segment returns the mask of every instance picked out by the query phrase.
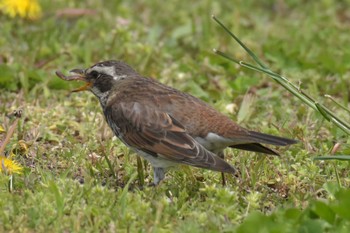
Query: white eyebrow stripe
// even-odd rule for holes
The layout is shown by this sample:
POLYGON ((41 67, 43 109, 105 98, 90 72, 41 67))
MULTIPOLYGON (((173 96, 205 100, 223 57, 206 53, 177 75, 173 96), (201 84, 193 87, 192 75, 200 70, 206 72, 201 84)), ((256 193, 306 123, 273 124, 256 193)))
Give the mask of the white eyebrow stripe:
POLYGON ((96 66, 94 67, 93 67, 89 69, 88 69, 87 73, 89 73, 93 71, 95 71, 99 73, 101 73, 112 76, 114 77, 115 75, 115 71, 113 66, 96 66))
POLYGON ((117 81, 118 80, 127 78, 127 75, 117 75, 115 71, 113 66, 95 66, 91 68, 90 68, 85 72, 87 73, 91 73, 89 72, 95 71, 99 73, 108 75, 113 77, 113 79, 117 81))

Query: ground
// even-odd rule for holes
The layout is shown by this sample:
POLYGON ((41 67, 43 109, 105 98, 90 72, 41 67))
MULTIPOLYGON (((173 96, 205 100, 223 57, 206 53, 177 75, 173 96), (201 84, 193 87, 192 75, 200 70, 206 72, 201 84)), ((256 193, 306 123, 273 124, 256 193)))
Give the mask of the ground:
POLYGON ((236 232, 348 232, 350 228, 348 209, 350 192, 349 165, 348 161, 315 161, 314 157, 335 154, 350 155, 349 136, 325 119, 267 76, 236 65, 213 53, 212 49, 217 48, 241 60, 253 62, 239 45, 234 42, 210 17, 214 14, 258 55, 273 70, 283 75, 309 95, 330 108, 340 119, 349 120, 349 114, 323 95, 329 94, 340 104, 349 107, 350 91, 350 36, 350 1, 314 1, 288 0, 270 1, 198 1, 194 3, 178 0, 160 2, 152 1, 44 1, 40 1, 43 13, 40 19, 28 20, 1 15, 0 62, 0 126, 7 131, 14 119, 5 117, 14 110, 22 109, 23 113, 15 132, 6 148, 7 152, 13 151, 15 161, 24 167, 23 174, 14 174, 13 191, 9 192, 8 175, 0 174, 0 232, 236 232), (153 177, 150 165, 140 159, 115 138, 105 122, 97 99, 90 93, 69 93, 80 84, 63 82, 54 75, 57 69, 65 73, 74 68, 83 68, 108 59, 124 60, 141 73, 202 99, 243 126, 250 129, 299 140, 298 144, 283 148, 276 148, 282 156, 268 156, 235 150, 226 150, 226 159, 240 171, 240 177, 227 176, 227 186, 221 186, 221 173, 183 166, 169 172, 164 182, 157 187, 149 187, 153 177), (84 9, 78 14, 69 8, 84 9), (338 142, 341 148, 333 150, 338 142))

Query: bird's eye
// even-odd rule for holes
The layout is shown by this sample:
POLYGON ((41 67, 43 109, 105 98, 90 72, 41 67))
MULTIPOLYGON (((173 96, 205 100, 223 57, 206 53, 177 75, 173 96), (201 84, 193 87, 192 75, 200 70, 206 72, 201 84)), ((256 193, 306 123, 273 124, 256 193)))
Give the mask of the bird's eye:
POLYGON ((95 79, 97 79, 98 78, 100 74, 96 71, 93 71, 88 75, 95 79))

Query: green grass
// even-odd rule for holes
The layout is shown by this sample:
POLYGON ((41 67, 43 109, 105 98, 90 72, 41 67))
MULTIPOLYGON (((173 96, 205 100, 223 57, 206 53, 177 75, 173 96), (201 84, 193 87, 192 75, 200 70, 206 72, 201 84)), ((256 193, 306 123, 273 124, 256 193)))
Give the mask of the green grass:
POLYGON ((23 109, 23 116, 6 150, 14 149, 16 161, 25 167, 23 175, 15 175, 13 193, 8 192, 8 177, 0 174, 0 232, 234 232, 348 232, 350 228, 349 203, 349 163, 345 161, 314 161, 313 157, 330 154, 335 143, 341 143, 337 155, 350 155, 349 137, 266 76, 235 65, 213 53, 212 48, 218 48, 241 60, 251 61, 248 56, 210 17, 214 14, 275 71, 284 75, 343 119, 349 121, 349 113, 324 96, 329 94, 339 103, 349 109, 350 89, 350 50, 346 49, 350 43, 349 30, 349 1, 255 1, 251 0, 230 2, 206 0, 191 4, 187 1, 175 0, 158 3, 151 1, 60 1, 41 1, 45 17, 34 22, 0 16, 0 125, 7 129, 13 121, 5 116, 18 108, 23 109), (144 181, 138 175, 136 155, 115 139, 105 122, 98 102, 91 93, 68 93, 79 84, 65 82, 54 76, 56 69, 65 72, 73 68, 86 67, 106 59, 120 59, 126 61, 142 74, 156 78, 162 82, 201 98, 245 127, 267 133, 298 139, 301 143, 285 148, 278 148, 281 154, 279 158, 234 150, 226 150, 226 157, 241 173, 241 178, 229 177, 227 187, 221 187, 220 173, 182 166, 169 172, 165 181, 159 187, 147 187, 152 180, 150 165, 143 161, 144 181), (97 10, 95 16, 59 17, 54 12, 69 7, 77 7, 97 10), (22 139, 29 149, 21 150, 19 143, 22 139))

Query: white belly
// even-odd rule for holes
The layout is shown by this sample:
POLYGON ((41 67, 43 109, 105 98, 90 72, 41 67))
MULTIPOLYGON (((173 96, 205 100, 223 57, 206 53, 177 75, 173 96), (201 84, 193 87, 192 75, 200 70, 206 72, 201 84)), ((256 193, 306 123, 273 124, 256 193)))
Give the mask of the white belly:
POLYGON ((159 157, 156 157, 152 155, 150 155, 140 150, 130 147, 132 149, 139 155, 148 161, 153 166, 151 167, 166 168, 171 167, 176 165, 178 163, 172 162, 170 161, 162 158, 158 156, 159 157))

